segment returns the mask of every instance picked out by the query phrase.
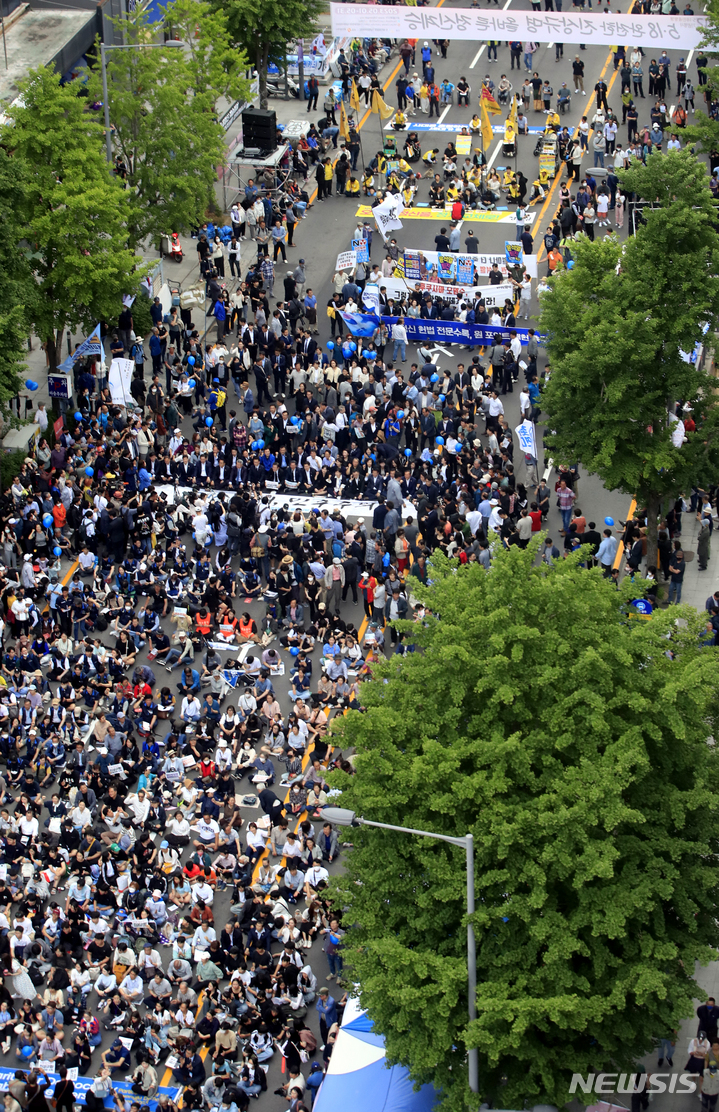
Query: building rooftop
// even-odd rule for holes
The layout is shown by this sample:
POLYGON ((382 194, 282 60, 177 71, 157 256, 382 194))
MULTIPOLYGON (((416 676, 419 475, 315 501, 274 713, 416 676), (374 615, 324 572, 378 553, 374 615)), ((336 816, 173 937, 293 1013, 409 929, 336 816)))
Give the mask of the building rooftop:
POLYGON ((64 48, 94 19, 94 11, 85 9, 45 8, 41 10, 26 9, 17 19, 6 20, 6 40, 8 68, 4 66, 4 56, 0 48, 0 110, 11 103, 19 94, 19 84, 31 70, 50 63, 63 52, 64 48))

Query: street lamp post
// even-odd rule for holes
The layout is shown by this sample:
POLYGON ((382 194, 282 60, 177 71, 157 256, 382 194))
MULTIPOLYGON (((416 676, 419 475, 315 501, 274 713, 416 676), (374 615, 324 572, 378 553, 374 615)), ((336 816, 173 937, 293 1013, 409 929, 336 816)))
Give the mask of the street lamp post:
POLYGON ((106 58, 107 51, 114 50, 147 49, 170 47, 172 48, 183 47, 183 42, 171 39, 162 43, 117 44, 117 45, 101 43, 101 60, 105 132, 106 146, 106 156, 108 164, 112 164, 112 148, 109 109, 109 105, 106 58))
MULTIPOLYGON (((471 832, 461 838, 369 820, 359 816, 348 808, 324 807, 321 813, 324 820, 337 826, 368 826, 445 841, 465 849, 466 859, 466 900, 468 920, 467 927, 468 1003, 468 1014, 470 1023, 476 1019, 476 993, 477 983, 476 960, 476 947, 472 919, 475 909, 474 840, 471 832)), ((469 1089, 476 1094, 479 1090, 478 1051, 476 1047, 468 1048, 469 1089)))

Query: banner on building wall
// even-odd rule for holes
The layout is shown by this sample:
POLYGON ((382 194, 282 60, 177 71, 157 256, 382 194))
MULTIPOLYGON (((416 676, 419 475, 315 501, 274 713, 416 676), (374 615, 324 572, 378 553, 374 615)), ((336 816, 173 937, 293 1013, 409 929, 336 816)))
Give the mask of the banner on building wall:
POLYGON ((519 40, 536 42, 611 46, 618 44, 641 46, 651 51, 664 48, 689 50, 698 48, 703 41, 705 18, 698 16, 664 16, 608 14, 539 13, 515 10, 492 13, 447 7, 441 9, 361 4, 330 3, 334 36, 353 35, 388 38, 416 38, 423 36, 434 38, 491 41, 519 40))

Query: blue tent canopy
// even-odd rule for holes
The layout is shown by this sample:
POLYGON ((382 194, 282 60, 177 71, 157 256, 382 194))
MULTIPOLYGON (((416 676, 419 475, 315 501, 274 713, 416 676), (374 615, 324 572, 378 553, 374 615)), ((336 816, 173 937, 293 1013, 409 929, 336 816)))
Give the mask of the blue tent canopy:
POLYGON ((388 1067, 385 1056, 384 1037, 374 1031, 373 1024, 356 999, 350 999, 347 1004, 340 1029, 326 1075, 313 1106, 313 1112, 334 1112, 340 1107, 346 1112, 365 1112, 369 1106, 376 1112, 431 1112, 437 1100, 437 1095, 432 1085, 426 1085, 416 1092, 406 1068, 398 1066, 388 1067))

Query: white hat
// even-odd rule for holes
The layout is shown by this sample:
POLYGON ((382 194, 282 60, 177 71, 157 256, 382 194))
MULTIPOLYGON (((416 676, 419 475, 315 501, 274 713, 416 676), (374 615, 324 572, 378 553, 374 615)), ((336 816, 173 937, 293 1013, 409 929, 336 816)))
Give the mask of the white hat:
POLYGON ((490 500, 490 505, 494 506, 498 506, 499 504, 499 500, 495 498, 494 498, 490 500))
POLYGON ((227 738, 226 737, 222 737, 219 741, 219 746, 223 748, 227 747, 229 743, 227 738))
POLYGON ((32 559, 32 555, 30 554, 25 554, 24 559, 24 561, 31 561, 32 559))
POLYGON ((268 527, 267 525, 263 525, 259 527, 258 532, 261 534, 266 534, 268 531, 268 527))

